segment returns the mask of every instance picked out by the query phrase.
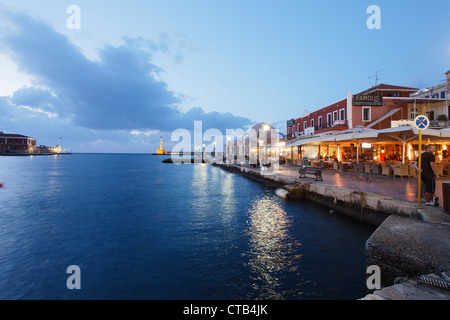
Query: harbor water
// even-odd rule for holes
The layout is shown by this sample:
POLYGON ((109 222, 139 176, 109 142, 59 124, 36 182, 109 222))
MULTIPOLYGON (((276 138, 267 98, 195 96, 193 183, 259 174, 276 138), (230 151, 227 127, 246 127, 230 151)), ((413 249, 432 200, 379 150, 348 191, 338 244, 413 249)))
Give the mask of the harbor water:
POLYGON ((73 154, 66 156, 0 157, 0 201, 0 299, 151 299, 155 300, 202 299, 288 299, 358 299, 366 295, 364 244, 375 228, 313 203, 281 199, 275 196, 274 190, 238 175, 207 164, 163 164, 161 156, 134 154, 73 154), (81 289, 69 289, 67 268, 74 265, 79 267, 81 289))

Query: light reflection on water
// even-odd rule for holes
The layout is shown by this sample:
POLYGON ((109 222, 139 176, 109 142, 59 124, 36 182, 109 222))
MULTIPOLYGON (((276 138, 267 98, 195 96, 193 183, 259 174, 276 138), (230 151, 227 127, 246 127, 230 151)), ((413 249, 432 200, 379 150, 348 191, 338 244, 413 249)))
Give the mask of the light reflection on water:
POLYGON ((248 266, 251 270, 253 283, 253 289, 259 299, 284 299, 284 292, 280 290, 282 273, 287 272, 295 272, 299 266, 301 255, 296 253, 301 244, 296 240, 291 237, 289 229, 291 226, 291 221, 284 210, 280 206, 273 197, 266 195, 253 201, 249 214, 249 225, 247 232, 250 238, 249 243, 250 251, 244 255, 248 257, 248 266))

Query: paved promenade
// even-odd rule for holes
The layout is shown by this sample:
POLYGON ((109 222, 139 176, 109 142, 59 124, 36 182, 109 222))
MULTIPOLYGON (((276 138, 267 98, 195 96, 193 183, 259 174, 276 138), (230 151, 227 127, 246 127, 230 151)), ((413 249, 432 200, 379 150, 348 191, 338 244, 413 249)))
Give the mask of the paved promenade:
MULTIPOLYGON (((333 170, 323 170, 322 175, 324 181, 315 181, 314 177, 309 175, 307 178, 299 178, 299 166, 285 165, 280 165, 276 175, 288 177, 292 180, 300 182, 312 182, 316 184, 324 184, 330 186, 335 186, 340 188, 388 197, 398 200, 409 202, 413 205, 417 206, 418 200, 417 194, 418 186, 418 182, 417 178, 398 178, 376 175, 371 175, 367 173, 344 172, 333 170)), ((425 200, 422 196, 421 205, 421 209, 432 222, 439 223, 443 223, 450 224, 450 214, 444 211, 444 204, 442 182, 450 182, 450 177, 441 177, 436 184, 436 195, 439 199, 440 207, 429 206, 425 206, 425 200)), ((260 169, 253 168, 245 166, 246 170, 260 172, 260 169)), ((422 195, 424 190, 422 185, 422 195)))
MULTIPOLYGON (((370 175, 365 173, 341 172, 334 170, 323 170, 323 182, 319 181, 314 183, 323 183, 340 187, 357 190, 362 192, 371 193, 388 196, 401 200, 417 203, 418 200, 417 195, 418 185, 417 178, 397 178, 375 175, 370 175)), ((285 175, 297 178, 299 177, 298 171, 299 167, 288 165, 280 165, 277 174, 281 175, 285 175)), ((441 210, 443 210, 443 203, 442 182, 450 182, 450 177, 444 177, 436 182, 436 196, 438 196, 441 210)), ((299 181, 314 181, 314 178, 304 178, 299 181)), ((426 202, 423 198, 422 205, 426 202)))

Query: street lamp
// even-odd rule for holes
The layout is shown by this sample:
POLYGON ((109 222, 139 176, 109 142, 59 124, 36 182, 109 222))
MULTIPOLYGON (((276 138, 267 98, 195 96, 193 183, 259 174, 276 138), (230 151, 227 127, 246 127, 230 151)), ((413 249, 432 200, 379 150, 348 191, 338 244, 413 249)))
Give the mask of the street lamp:
POLYGON ((205 144, 203 144, 202 159, 202 164, 204 162, 204 158, 205 148, 205 144))

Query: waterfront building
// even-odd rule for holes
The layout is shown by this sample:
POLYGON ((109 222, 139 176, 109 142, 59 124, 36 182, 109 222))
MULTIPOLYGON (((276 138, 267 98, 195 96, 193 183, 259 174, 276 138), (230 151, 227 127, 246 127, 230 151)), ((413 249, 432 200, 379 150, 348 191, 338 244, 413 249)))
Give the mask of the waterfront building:
POLYGON ((354 95, 350 91, 345 98, 318 110, 313 112, 304 112, 301 117, 287 121, 287 139, 302 138, 315 135, 326 132, 347 130, 357 126, 374 127, 381 129, 391 127, 390 121, 395 120, 409 119, 408 106, 411 103, 410 94, 417 92, 417 88, 398 86, 384 84, 380 84, 354 95))
POLYGON ((37 151, 36 144, 36 139, 31 137, 19 134, 6 134, 0 131, 0 153, 34 153, 37 151))
MULTIPOLYGON (((346 98, 313 112, 304 112, 301 117, 287 121, 287 134, 286 145, 283 151, 289 163, 302 164, 305 157, 309 160, 333 159, 339 161, 352 161, 356 158, 372 161, 399 160, 404 161, 416 158, 419 153, 417 142, 417 138, 414 134, 408 139, 404 138, 406 131, 394 129, 403 126, 413 127, 415 118, 419 115, 425 115, 430 119, 430 129, 442 129, 450 124, 448 120, 450 113, 449 89, 450 85, 450 71, 447 71, 446 84, 441 84, 428 90, 420 90, 416 88, 383 84, 377 85, 354 95, 350 91, 346 98), (382 132, 393 129, 390 135, 394 136, 396 132, 402 132, 402 136, 387 139, 389 135, 381 135, 385 140, 379 138, 362 140, 354 139, 352 135, 373 130, 382 132), (429 92, 435 92, 432 96, 429 92)), ((450 143, 447 138, 437 141, 439 159, 447 158, 447 147, 450 143)))
POLYGON ((279 159, 279 133, 273 126, 267 123, 262 122, 256 124, 240 137, 228 137, 225 146, 225 152, 227 163, 237 163, 243 165, 259 166, 261 164, 265 165, 279 159))
POLYGON ((443 121, 447 121, 450 117, 450 103, 448 103, 450 99, 450 70, 445 73, 447 78, 439 84, 434 86, 428 87, 411 94, 411 98, 418 100, 424 100, 429 103, 426 107, 425 113, 431 121, 440 121, 440 123, 433 123, 433 125, 437 127, 441 126, 447 126, 447 123, 443 124, 443 121))
POLYGON ((38 147, 39 153, 44 154, 61 154, 62 152, 61 146, 59 145, 58 145, 55 147, 50 147, 43 145, 42 145, 38 147))
POLYGON ((418 98, 422 98, 443 99, 449 99, 450 91, 450 70, 445 73, 446 75, 446 79, 442 81, 443 82, 439 84, 434 86, 425 88, 411 95, 411 97, 418 98))

